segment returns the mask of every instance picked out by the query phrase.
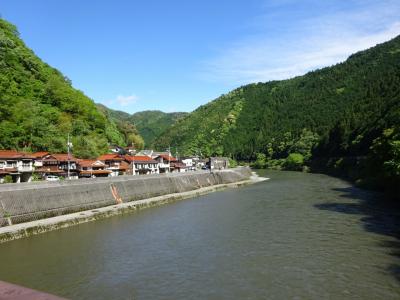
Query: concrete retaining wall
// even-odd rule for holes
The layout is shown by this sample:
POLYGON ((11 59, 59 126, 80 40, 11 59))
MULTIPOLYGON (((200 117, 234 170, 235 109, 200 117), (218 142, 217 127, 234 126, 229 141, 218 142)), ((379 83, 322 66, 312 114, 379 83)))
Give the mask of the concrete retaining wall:
POLYGON ((126 176, 57 182, 46 182, 0 185, 0 226, 25 222, 75 212, 116 204, 119 198, 124 202, 139 200, 164 195, 195 190, 200 188, 214 185, 238 182, 248 179, 251 175, 251 170, 245 167, 211 172, 202 171, 190 173, 164 174, 141 176, 126 176))

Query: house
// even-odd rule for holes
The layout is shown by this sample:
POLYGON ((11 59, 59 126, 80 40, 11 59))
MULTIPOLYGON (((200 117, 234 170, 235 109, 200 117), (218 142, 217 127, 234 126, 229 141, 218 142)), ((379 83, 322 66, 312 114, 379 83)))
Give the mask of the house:
POLYGON ((102 162, 106 165, 105 169, 111 171, 111 176, 116 176, 123 175, 127 174, 128 171, 130 166, 129 165, 125 160, 124 162, 124 158, 122 155, 118 154, 105 154, 100 156, 96 159, 102 162))
POLYGON ((31 155, 34 157, 34 166, 35 168, 42 167, 43 165, 43 159, 51 153, 43 151, 41 152, 36 152, 31 155))
POLYGON ((158 161, 154 160, 151 158, 147 156, 141 156, 137 155, 135 156, 131 156, 125 155, 125 159, 129 164, 129 170, 128 174, 134 175, 149 174, 158 174, 159 172, 158 161))
POLYGON ((171 171, 171 172, 175 173, 179 173, 186 172, 188 168, 187 167, 183 162, 175 161, 171 161, 170 165, 171 171))
POLYGON ((109 150, 110 153, 114 153, 116 154, 121 153, 124 149, 121 147, 117 145, 110 145, 108 150, 109 150))
POLYGON ((171 162, 177 162, 177 159, 173 157, 169 154, 168 153, 166 154, 162 154, 155 157, 155 160, 158 162, 159 170, 160 173, 168 173, 172 171, 171 166, 171 162))
POLYGON ((229 168, 229 159, 226 157, 211 157, 207 163, 208 168, 219 170, 225 169, 229 168))
POLYGON ((78 159, 77 163, 77 167, 79 174, 79 178, 83 178, 108 177, 111 176, 112 171, 108 170, 106 170, 106 164, 98 160, 82 159, 78 159))
POLYGON ((34 169, 33 165, 34 157, 28 154, 15 151, 16 150, 0 150, 0 183, 4 183, 4 178, 8 175, 12 177, 13 182, 31 182, 32 176, 34 169))
POLYGON ((42 166, 38 168, 34 171, 42 175, 42 177, 46 177, 48 175, 54 175, 64 177, 71 179, 78 179, 77 163, 77 159, 70 154, 48 154, 42 158, 41 162, 42 166))
POLYGON ((137 153, 136 154, 136 155, 141 156, 147 156, 151 158, 154 158, 154 151, 152 150, 144 150, 146 149, 142 150, 137 153))
POLYGON ((134 155, 136 154, 136 150, 134 146, 127 146, 129 147, 125 147, 124 150, 126 154, 130 155, 134 155))
MULTIPOLYGON (((199 160, 199 158, 197 157, 186 157, 182 159, 182 164, 183 162, 186 166, 188 171, 195 171, 196 169, 197 163, 199 160)), ((201 166, 200 167, 201 169, 201 166)))

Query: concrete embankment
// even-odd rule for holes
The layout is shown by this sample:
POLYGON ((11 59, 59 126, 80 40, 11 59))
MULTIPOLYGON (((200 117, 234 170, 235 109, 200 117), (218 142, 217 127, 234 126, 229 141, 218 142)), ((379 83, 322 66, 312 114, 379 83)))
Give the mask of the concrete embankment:
POLYGON ((11 240, 43 232, 73 225, 146 207, 154 206, 211 192, 220 189, 251 183, 257 180, 253 177, 249 168, 242 167, 228 170, 212 172, 199 172, 163 175, 139 176, 121 176, 121 177, 46 183, 35 183, 16 185, 6 185, 0 186, 0 224, 4 227, 0 227, 0 242, 11 240))

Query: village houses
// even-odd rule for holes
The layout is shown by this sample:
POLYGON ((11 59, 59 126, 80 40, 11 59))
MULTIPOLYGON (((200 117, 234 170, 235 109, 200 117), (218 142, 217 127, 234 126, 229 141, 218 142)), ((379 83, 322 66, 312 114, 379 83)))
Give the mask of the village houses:
MULTIPOLYGON (((29 182, 33 179, 54 180, 59 180, 65 178, 73 179, 84 178, 106 177, 126 175, 140 175, 185 172, 205 168, 203 161, 197 157, 186 157, 180 161, 168 152, 156 152, 152 150, 143 150, 138 152, 132 147, 122 148, 117 146, 113 146, 108 150, 113 153, 100 155, 97 159, 80 159, 76 158, 71 154, 54 154, 43 151, 30 154, 13 150, 0 150, 0 183, 9 182, 29 182)), ((228 167, 229 163, 227 158, 211 158, 211 169, 222 169, 228 167)), ((208 164, 210 167, 210 159, 208 164)))

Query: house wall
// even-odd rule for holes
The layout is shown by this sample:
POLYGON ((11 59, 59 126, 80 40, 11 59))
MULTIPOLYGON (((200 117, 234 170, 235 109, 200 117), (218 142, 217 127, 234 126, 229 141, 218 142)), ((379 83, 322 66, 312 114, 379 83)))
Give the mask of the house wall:
POLYGON ((251 174, 250 168, 243 167, 210 173, 205 171, 201 172, 138 176, 122 176, 74 181, 46 182, 35 182, 16 185, 6 184, 0 186, 0 226, 7 226, 10 219, 13 224, 85 210, 112 205, 117 203, 112 191, 117 192, 116 196, 121 198, 123 202, 127 202, 169 194, 195 190, 203 187, 226 183, 232 183, 248 179, 251 174))

